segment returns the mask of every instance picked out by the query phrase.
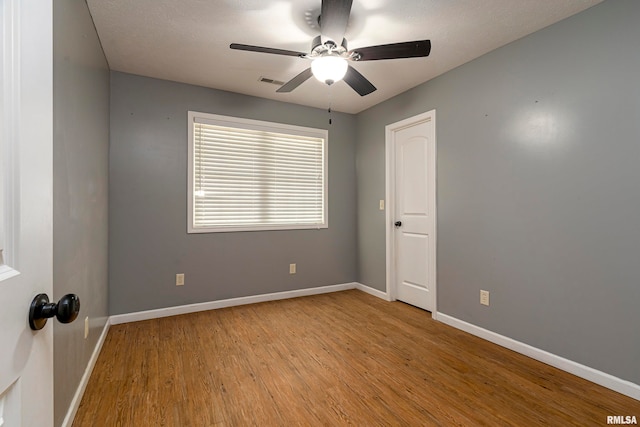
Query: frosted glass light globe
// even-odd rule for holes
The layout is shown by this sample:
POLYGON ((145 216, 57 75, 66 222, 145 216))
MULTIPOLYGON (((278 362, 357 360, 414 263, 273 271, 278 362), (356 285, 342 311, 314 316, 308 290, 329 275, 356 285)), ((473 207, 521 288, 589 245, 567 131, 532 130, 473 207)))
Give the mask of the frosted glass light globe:
POLYGON ((323 56, 313 60, 311 67, 314 77, 320 81, 329 85, 341 80, 345 76, 348 66, 347 61, 343 58, 336 56, 323 56))

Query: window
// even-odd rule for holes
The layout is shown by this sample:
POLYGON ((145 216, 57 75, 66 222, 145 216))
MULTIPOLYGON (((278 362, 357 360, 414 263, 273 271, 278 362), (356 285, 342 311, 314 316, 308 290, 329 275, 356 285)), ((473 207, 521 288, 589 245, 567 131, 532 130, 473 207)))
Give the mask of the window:
POLYGON ((194 112, 188 112, 189 160, 189 233, 271 230, 327 228, 327 130, 316 129, 194 112))

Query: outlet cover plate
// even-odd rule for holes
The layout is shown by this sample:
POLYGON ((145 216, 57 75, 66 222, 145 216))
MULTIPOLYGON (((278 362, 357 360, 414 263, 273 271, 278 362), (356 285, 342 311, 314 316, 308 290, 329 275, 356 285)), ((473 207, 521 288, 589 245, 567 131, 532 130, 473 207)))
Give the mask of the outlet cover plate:
POLYGON ((483 290, 481 290, 480 293, 480 302, 482 305, 489 306, 489 291, 483 290))

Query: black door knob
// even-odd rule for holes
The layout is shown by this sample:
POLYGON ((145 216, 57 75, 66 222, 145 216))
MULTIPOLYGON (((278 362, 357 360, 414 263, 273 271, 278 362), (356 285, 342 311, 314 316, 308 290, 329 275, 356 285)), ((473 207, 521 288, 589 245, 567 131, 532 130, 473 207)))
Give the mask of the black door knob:
POLYGON ((394 223, 395 227, 399 227, 403 224, 402 223, 401 221, 397 221, 394 223))
POLYGON ((47 294, 38 294, 32 301, 29 312, 29 324, 32 330, 40 330, 45 326, 47 319, 54 316, 62 323, 69 323, 75 320, 78 316, 80 309, 80 300, 78 296, 74 294, 68 294, 62 297, 58 303, 50 303, 47 294))

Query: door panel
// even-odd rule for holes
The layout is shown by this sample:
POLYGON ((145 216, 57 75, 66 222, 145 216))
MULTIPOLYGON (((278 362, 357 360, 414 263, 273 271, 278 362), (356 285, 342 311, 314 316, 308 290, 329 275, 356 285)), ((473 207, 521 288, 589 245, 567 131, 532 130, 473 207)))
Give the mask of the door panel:
POLYGON ((392 125, 387 128, 388 142, 392 145, 393 161, 392 191, 394 195, 393 222, 399 221, 400 225, 395 227, 393 233, 393 261, 392 265, 395 295, 397 299, 430 311, 435 310, 435 141, 434 114, 427 114, 392 125))
POLYGON ((402 130, 398 135, 399 139, 396 142, 399 149, 399 171, 402 175, 400 180, 399 193, 399 213, 402 215, 414 215, 418 217, 422 217, 428 215, 428 210, 427 193, 424 187, 426 180, 426 171, 425 162, 428 161, 427 146, 427 139, 419 135, 404 134, 408 130, 402 130))
POLYGON ((31 331, 28 322, 29 304, 37 293, 52 294, 52 143, 53 139, 52 88, 52 1, 29 2, 18 0, 3 0, 0 4, 0 100, 0 169, 3 200, 0 221, 3 262, 0 266, 0 338, 0 414, 6 426, 52 426, 53 422, 53 331, 50 325, 38 332, 31 331))
POLYGON ((428 281, 428 264, 425 262, 417 262, 416 259, 428 259, 428 235, 421 234, 407 233, 401 231, 399 237, 402 241, 398 246, 398 270, 403 273, 398 276, 399 283, 397 298, 402 301, 412 303, 423 308, 427 308, 419 305, 423 299, 429 300, 430 284, 428 281))
POLYGON ((426 262, 416 262, 413 258, 422 259, 426 259, 428 252, 428 236, 423 234, 408 233, 400 231, 400 238, 402 242, 399 246, 400 251, 398 253, 399 269, 403 272, 402 277, 403 281, 428 289, 429 286, 427 278, 428 268, 426 262))

